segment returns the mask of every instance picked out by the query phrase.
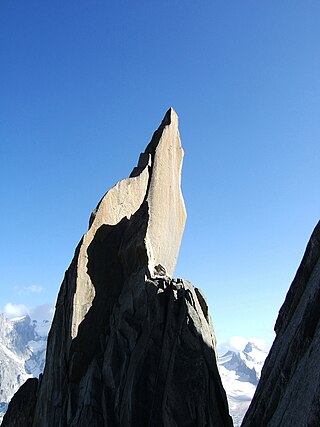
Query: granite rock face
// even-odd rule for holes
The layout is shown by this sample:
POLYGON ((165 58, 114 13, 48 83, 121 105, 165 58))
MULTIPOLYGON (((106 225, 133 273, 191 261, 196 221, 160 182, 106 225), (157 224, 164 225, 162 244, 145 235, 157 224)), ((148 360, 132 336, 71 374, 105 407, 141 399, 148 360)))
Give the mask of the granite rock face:
POLYGON ((125 286, 108 322, 106 337, 101 335, 99 346, 93 353, 88 337, 88 343, 74 340, 68 380, 68 400, 62 409, 59 419, 60 424, 51 423, 49 419, 43 424, 44 415, 38 416, 34 425, 98 426, 225 426, 232 425, 229 418, 226 400, 218 372, 214 350, 215 340, 210 320, 205 314, 206 303, 195 288, 187 282, 161 277, 146 280, 138 276, 125 286))
MULTIPOLYGON (((161 265, 169 275, 172 275, 177 259, 186 219, 186 211, 180 185, 183 154, 178 128, 178 117, 174 110, 170 109, 165 116, 159 128, 154 134, 152 139, 145 151, 140 156, 138 164, 131 173, 130 177, 119 182, 106 193, 91 216, 89 229, 79 246, 75 268, 77 273, 72 309, 72 337, 76 337, 78 327, 91 306, 96 294, 95 286, 87 268, 88 258, 88 249, 97 233, 101 236, 103 228, 104 233, 119 234, 130 224, 131 218, 135 213, 135 225, 141 216, 141 225, 146 228, 136 239, 134 235, 135 231, 131 225, 132 234, 127 242, 122 239, 120 251, 124 259, 127 251, 135 251, 136 247, 143 247, 144 254, 140 260, 136 259, 135 269, 144 269, 146 274, 152 276, 156 266, 161 265)), ((127 274, 131 275, 133 266, 128 265, 127 274)), ((113 237, 107 239, 112 247, 113 237)), ((116 236, 117 244, 121 241, 116 236)))
POLYGON ((232 422, 228 412, 227 402, 218 371, 215 353, 215 338, 206 302, 201 292, 186 281, 171 279, 177 259, 186 217, 186 213, 180 187, 183 153, 179 135, 177 114, 170 108, 129 178, 117 184, 104 196, 91 216, 88 231, 81 240, 60 289, 53 324, 49 335, 45 371, 38 385, 32 427, 94 426, 121 427, 137 426, 142 427, 231 426, 232 422))
POLYGON ((307 246, 304 256, 281 309, 275 326, 276 338, 263 368, 261 378, 254 397, 243 422, 242 427, 278 427, 282 426, 301 427, 316 427, 320 425, 320 371, 319 367, 320 341, 320 221, 316 227, 307 246))

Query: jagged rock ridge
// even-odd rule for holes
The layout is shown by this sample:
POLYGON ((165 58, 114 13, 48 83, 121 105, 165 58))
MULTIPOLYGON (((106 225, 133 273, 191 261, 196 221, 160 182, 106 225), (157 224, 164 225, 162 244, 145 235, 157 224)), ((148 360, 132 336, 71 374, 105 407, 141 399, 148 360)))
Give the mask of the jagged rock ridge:
MULTIPOLYGON (((214 333, 205 300, 200 291, 187 282, 171 278, 176 262, 185 222, 186 214, 180 186, 183 152, 179 135, 177 114, 170 108, 129 178, 121 181, 104 196, 90 218, 89 229, 77 247, 73 261, 67 271, 58 296, 53 324, 49 335, 45 370, 37 391, 35 408, 31 423, 29 413, 18 418, 34 427, 59 426, 142 426, 210 426, 231 426, 232 422, 228 412, 226 397, 217 368, 214 333)), ((14 413, 14 407, 20 408, 22 394, 18 392, 12 402, 10 413, 14 413)), ((4 425, 13 425, 8 415, 4 425)))
POLYGON ((275 328, 276 337, 263 369, 260 381, 253 399, 242 425, 244 427, 278 427, 282 426, 301 427, 318 427, 320 423, 320 372, 319 365, 320 341, 320 221, 316 227, 311 237, 299 268, 289 290, 284 303, 280 310, 275 328))

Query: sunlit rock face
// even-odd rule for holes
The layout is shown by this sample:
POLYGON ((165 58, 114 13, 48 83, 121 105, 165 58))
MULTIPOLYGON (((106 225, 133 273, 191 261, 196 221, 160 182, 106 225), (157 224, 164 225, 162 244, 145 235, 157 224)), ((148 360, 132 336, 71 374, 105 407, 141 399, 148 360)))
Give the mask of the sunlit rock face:
POLYGON ((45 370, 38 387, 32 427, 61 426, 140 426, 232 426, 228 412, 226 396, 218 372, 215 351, 215 338, 206 302, 201 292, 186 281, 172 278, 178 255, 186 218, 186 213, 180 187, 183 153, 178 128, 178 119, 174 110, 170 108, 129 177, 115 185, 102 199, 91 216, 88 231, 81 240, 60 289, 53 324, 49 335, 45 370))
MULTIPOLYGON (((170 276, 174 272, 186 219, 186 211, 180 185, 183 154, 178 128, 178 117, 174 110, 170 109, 165 116, 162 123, 144 152, 140 156, 138 164, 131 173, 130 177, 119 182, 106 193, 91 216, 89 229, 78 248, 79 252, 77 257, 76 268, 77 275, 73 300, 71 333, 73 339, 77 334, 78 327, 91 306, 96 292, 94 284, 87 269, 88 257, 88 249, 98 231, 101 235, 101 227, 115 234, 115 229, 121 232, 129 226, 131 217, 135 214, 135 222, 139 221, 139 215, 145 230, 136 237, 132 234, 127 241, 121 240, 123 259, 126 255, 125 250, 131 249, 144 246, 147 257, 147 264, 143 257, 134 268, 138 270, 143 269, 148 276, 154 276, 156 266, 161 265, 170 276)), ((113 240, 108 237, 111 247, 113 240)), ((135 231, 130 224, 131 232, 135 231)))
POLYGON ((278 317, 275 328, 276 338, 263 368, 261 378, 253 400, 242 425, 246 427, 264 426, 273 427, 287 426, 298 427, 315 427, 320 425, 320 372, 319 365, 320 343, 320 223, 318 223, 310 239, 300 266, 292 283, 278 317))

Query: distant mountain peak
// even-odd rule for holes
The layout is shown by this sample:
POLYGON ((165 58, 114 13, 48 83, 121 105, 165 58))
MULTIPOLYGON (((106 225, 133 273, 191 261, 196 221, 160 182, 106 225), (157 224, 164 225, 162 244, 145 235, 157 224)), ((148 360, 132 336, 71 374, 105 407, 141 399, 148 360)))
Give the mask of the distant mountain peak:
POLYGON ((223 385, 226 391, 228 400, 230 413, 232 416, 235 427, 239 427, 246 411, 251 401, 257 385, 259 381, 262 367, 267 354, 259 348, 250 340, 241 351, 228 350, 223 356, 219 358, 219 367, 223 385))
POLYGON ((254 343, 251 341, 249 341, 246 345, 243 351, 245 353, 250 353, 255 350, 257 350, 257 351, 265 353, 265 351, 260 348, 254 343))
POLYGON ((245 347, 243 351, 243 352, 248 353, 252 352, 253 349, 256 349, 261 350, 252 342, 248 342, 245 347))

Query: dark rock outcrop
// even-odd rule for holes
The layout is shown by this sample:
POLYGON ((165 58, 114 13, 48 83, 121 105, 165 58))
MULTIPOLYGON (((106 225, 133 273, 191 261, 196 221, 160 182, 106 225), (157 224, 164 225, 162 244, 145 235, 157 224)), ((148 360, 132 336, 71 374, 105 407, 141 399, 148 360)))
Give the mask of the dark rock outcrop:
POLYGON ((276 338, 262 371, 260 382, 242 425, 244 427, 288 427, 318 427, 320 423, 320 371, 319 367, 320 353, 320 221, 316 227, 307 246, 304 256, 281 309, 275 326, 276 338))
POLYGON ((4 427, 32 427, 33 420, 36 401, 36 395, 38 384, 38 378, 30 378, 20 387, 19 391, 15 394, 10 403, 7 411, 3 419, 1 426, 4 427))
POLYGON ((205 299, 199 290, 186 281, 171 279, 176 262, 186 217, 180 186, 183 152, 179 136, 177 114, 170 108, 129 178, 121 181, 104 196, 91 216, 89 228, 76 249, 74 258, 66 274, 59 293, 52 327, 49 335, 45 370, 37 391, 33 427, 138 426, 154 427, 231 426, 232 422, 228 412, 227 402, 218 371, 215 352, 215 338, 205 299))

